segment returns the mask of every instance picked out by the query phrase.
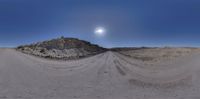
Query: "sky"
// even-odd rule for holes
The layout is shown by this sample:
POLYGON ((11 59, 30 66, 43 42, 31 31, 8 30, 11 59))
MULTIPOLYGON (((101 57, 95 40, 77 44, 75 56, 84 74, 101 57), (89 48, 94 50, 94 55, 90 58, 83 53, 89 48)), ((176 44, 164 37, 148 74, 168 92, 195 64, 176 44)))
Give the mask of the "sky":
POLYGON ((78 39, 86 40, 104 47, 124 47, 147 46, 189 46, 200 47, 200 0, 0 0, 0 47, 15 47, 21 45, 57 38, 62 36, 69 37, 80 38, 78 39), (105 36, 100 36, 95 33, 95 29, 99 27, 105 28, 105 36))

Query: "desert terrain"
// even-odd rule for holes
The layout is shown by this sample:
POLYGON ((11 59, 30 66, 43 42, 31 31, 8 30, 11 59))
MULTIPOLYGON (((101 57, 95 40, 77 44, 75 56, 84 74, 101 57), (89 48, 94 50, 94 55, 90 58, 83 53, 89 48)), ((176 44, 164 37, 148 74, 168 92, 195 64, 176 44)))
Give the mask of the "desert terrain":
POLYGON ((31 44, 27 45, 18 46, 17 49, 18 50, 21 52, 28 54, 45 58, 52 59, 63 60, 78 59, 94 55, 101 53, 106 51, 108 49, 99 46, 95 44, 91 44, 90 42, 82 40, 80 40, 76 38, 69 38, 62 37, 54 39, 44 41, 31 44))
POLYGON ((154 48, 130 49, 126 50, 122 49, 113 51, 109 51, 88 57, 75 60, 50 60, 23 53, 14 49, 2 48, 0 51, 0 99, 200 99, 200 54, 200 50, 196 48, 154 48))

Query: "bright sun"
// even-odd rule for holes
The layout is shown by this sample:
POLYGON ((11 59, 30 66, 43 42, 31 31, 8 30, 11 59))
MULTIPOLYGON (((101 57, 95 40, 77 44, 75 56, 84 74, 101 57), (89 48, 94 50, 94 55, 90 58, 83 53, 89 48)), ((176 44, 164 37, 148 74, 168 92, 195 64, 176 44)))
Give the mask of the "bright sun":
POLYGON ((95 34, 98 36, 104 36, 106 32, 104 28, 102 27, 97 27, 95 30, 95 34))

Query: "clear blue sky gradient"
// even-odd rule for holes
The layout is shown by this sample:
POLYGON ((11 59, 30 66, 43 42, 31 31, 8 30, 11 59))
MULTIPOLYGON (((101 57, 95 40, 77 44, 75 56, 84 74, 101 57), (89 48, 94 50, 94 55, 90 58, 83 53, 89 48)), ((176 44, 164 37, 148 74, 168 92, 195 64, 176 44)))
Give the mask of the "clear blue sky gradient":
POLYGON ((0 0, 0 47, 14 47, 23 44, 27 44, 59 37, 63 35, 67 37, 74 37, 89 41, 100 45, 106 47, 133 46, 200 46, 200 0, 0 0), (106 27, 107 33, 105 37, 98 37, 94 35, 94 29, 99 26, 106 27))

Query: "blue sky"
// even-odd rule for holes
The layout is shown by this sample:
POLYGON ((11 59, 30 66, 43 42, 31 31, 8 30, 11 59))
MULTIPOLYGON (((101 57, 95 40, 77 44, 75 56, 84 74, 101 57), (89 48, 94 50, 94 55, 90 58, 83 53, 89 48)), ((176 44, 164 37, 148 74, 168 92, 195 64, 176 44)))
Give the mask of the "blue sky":
POLYGON ((0 47, 14 47, 20 45, 46 40, 59 37, 63 35, 67 37, 74 37, 89 41, 100 45, 106 47, 135 46, 200 46, 200 0, 0 0, 0 47), (99 26, 106 28, 106 35, 103 37, 99 37, 94 34, 94 29, 99 26))

